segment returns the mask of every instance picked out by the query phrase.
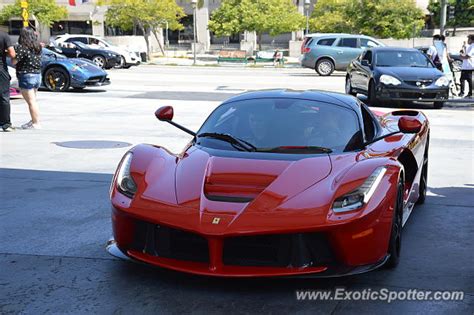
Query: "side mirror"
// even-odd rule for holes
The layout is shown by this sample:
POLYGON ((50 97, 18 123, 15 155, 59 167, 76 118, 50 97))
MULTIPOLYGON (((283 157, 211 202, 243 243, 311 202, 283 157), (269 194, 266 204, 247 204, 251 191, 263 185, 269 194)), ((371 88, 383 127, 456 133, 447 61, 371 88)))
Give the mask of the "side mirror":
POLYGON ((407 133, 417 133, 421 130, 422 124, 419 120, 413 117, 405 116, 404 116, 399 119, 398 124, 398 125, 400 132, 407 133))
POLYGON ((172 120, 174 115, 174 111, 172 106, 163 106, 156 110, 155 115, 158 120, 163 121, 170 121, 172 120))
POLYGON ((365 59, 361 61, 361 65, 363 66, 370 67, 370 65, 368 61, 369 60, 365 60, 365 59))

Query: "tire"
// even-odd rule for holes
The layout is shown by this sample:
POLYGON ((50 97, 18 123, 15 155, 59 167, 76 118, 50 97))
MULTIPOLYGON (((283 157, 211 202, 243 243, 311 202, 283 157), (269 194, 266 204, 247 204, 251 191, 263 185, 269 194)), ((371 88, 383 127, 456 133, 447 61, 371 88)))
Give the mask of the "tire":
POLYGON ((121 56, 120 59, 120 63, 114 66, 115 69, 120 69, 125 68, 126 62, 125 57, 121 56))
POLYGON ((398 183, 397 194, 395 205, 390 237, 389 243, 388 252, 389 257, 384 267, 391 269, 396 268, 399 263, 400 259, 401 247, 402 234, 403 212, 403 180, 400 178, 398 183))
POLYGON ((335 69, 335 65, 334 64, 330 59, 326 58, 322 58, 316 63, 315 70, 320 76, 329 76, 333 73, 335 69))
POLYGON ((368 105, 370 106, 374 106, 378 105, 378 100, 376 95, 375 86, 374 82, 372 80, 369 84, 368 95, 368 105))
POLYGON ((132 65, 126 65, 122 68, 127 69, 128 69, 132 67, 132 65))
POLYGON ((96 55, 92 57, 92 61, 99 67, 103 69, 106 67, 106 59, 102 56, 100 55, 96 55))
POLYGON ((346 94, 353 95, 351 96, 356 96, 357 93, 353 91, 351 84, 350 75, 347 75, 346 77, 346 81, 345 90, 346 94))
POLYGON ((434 107, 435 109, 439 109, 443 108, 444 104, 444 102, 434 102, 434 107))
POLYGON ((69 90, 71 81, 69 73, 64 69, 60 67, 51 67, 45 71, 43 81, 44 85, 49 91, 56 92, 64 92, 69 90))
POLYGON ((419 197, 416 203, 418 205, 424 204, 425 202, 427 190, 428 165, 428 160, 429 140, 429 136, 428 136, 426 145, 425 149, 424 158, 421 176, 420 175, 419 193, 419 197))

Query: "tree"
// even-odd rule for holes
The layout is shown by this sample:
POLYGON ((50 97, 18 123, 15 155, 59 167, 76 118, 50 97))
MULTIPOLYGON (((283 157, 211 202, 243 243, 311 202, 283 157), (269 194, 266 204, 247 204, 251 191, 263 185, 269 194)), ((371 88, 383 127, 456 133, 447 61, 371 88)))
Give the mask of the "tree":
MULTIPOLYGON (((448 0, 447 4, 451 6, 455 6, 455 18, 451 20, 447 19, 446 26, 451 27, 474 27, 474 0, 448 0)), ((440 12, 441 10, 440 1, 431 0, 428 6, 428 10, 432 13, 432 21, 434 25, 439 27, 440 21, 440 12)))
POLYGON ((149 33, 153 33, 164 55, 164 49, 158 35, 160 30, 167 24, 169 28, 173 30, 182 29, 183 25, 179 22, 181 18, 185 16, 183 9, 177 5, 174 0, 109 0, 107 1, 102 1, 98 4, 108 4, 109 6, 106 15, 106 21, 108 25, 119 27, 125 30, 131 30, 137 25, 142 32, 146 43, 148 59, 150 55, 149 33))
MULTIPOLYGON (((54 24, 52 23, 62 20, 66 18, 68 14, 67 8, 65 6, 61 6, 57 5, 55 1, 47 0, 29 0, 28 3, 29 4, 28 9, 29 14, 36 18, 40 24, 49 27, 50 27, 54 24)), ((20 0, 16 0, 15 4, 6 5, 0 12, 0 23, 7 22, 9 19, 17 17, 17 18, 21 18, 21 11, 20 0)))
POLYGON ((261 51, 262 37, 263 33, 268 33, 272 36, 301 29, 304 25, 305 21, 304 16, 299 13, 296 7, 291 0, 223 0, 220 7, 212 13, 208 28, 218 36, 228 36, 246 31, 255 31, 257 34, 259 49, 261 51))
POLYGON ((423 28, 424 22, 424 15, 421 9, 418 8, 413 0, 400 0, 396 1, 376 0, 319 0, 316 5, 311 17, 310 24, 311 31, 320 32, 334 32, 361 33, 372 36, 382 38, 394 38, 398 39, 409 38, 423 28))

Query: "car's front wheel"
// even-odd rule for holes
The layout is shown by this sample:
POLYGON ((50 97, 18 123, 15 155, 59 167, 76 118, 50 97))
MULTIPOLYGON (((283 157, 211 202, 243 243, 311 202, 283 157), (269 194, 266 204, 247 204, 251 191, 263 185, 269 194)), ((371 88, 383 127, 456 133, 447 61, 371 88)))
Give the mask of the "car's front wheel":
POLYGON ((372 106, 376 106, 378 102, 377 96, 376 93, 375 85, 374 81, 371 81, 369 85, 368 98, 368 105, 372 106))
POLYGON ((403 180, 404 179, 400 178, 398 183, 397 194, 392 223, 391 233, 389 243, 388 253, 389 257, 386 263, 385 262, 385 267, 390 268, 395 268, 399 264, 401 249, 402 232, 403 216, 403 180))
POLYGON ((103 69, 104 69, 106 64, 106 60, 103 56, 97 55, 93 57, 92 60, 97 66, 103 69))
POLYGON ((51 91, 62 92, 67 91, 70 87, 70 76, 68 72, 62 68, 58 67, 52 67, 45 71, 43 81, 44 85, 47 89, 51 91))
POLYGON ((347 75, 346 78, 345 90, 346 94, 347 94, 351 95, 356 96, 357 93, 353 91, 352 87, 351 78, 350 80, 350 75, 347 75))
POLYGON ((113 67, 117 69, 125 68, 126 62, 125 57, 123 56, 120 57, 120 62, 113 67))
POLYGON ((322 58, 324 59, 320 59, 316 64, 315 71, 321 76, 327 76, 331 75, 334 71, 335 70, 335 66, 333 62, 330 59, 326 58, 322 58))

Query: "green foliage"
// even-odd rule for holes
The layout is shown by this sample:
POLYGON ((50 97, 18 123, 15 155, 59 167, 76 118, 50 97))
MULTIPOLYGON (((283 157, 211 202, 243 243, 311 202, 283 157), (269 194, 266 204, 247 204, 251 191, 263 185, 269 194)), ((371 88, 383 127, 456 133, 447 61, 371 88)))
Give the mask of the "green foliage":
POLYGON ((183 25, 179 22, 181 18, 185 16, 184 11, 174 0, 111 0, 109 1, 102 1, 101 4, 108 4, 109 6, 106 16, 106 21, 108 25, 115 26, 128 30, 132 29, 135 24, 144 29, 152 29, 165 26, 168 21, 169 28, 173 30, 183 29, 183 25))
MULTIPOLYGON (((446 26, 451 27, 474 27, 474 0, 448 0, 446 4, 456 6, 455 18, 451 20, 446 20, 446 26)), ((428 9, 432 14, 432 20, 435 26, 439 27, 440 21, 440 1, 430 0, 429 4, 428 9)))
MULTIPOLYGON (((67 8, 65 6, 61 6, 57 5, 55 1, 47 0, 29 0, 28 3, 29 5, 28 10, 30 17, 33 16, 43 25, 51 27, 53 23, 62 20, 66 18, 68 14, 67 8)), ((20 0, 15 0, 17 1, 13 4, 5 6, 0 12, 0 22, 4 23, 5 22, 12 18, 21 18, 21 13, 20 0)))
POLYGON ((417 7, 415 1, 411 0, 399 0, 395 1, 377 0, 319 0, 311 16, 310 25, 311 32, 335 32, 360 33, 371 36, 382 38, 394 38, 398 39, 409 38, 415 33, 418 33, 424 25, 424 15, 421 9, 417 7))
POLYGON ((304 27, 305 19, 298 11, 292 0, 223 0, 220 7, 212 13, 211 19, 209 22, 209 29, 214 32, 217 36, 228 36, 246 31, 254 31, 259 34, 268 33, 272 36, 301 29, 304 27))

